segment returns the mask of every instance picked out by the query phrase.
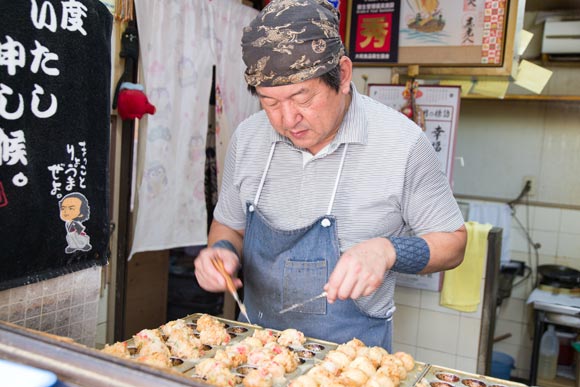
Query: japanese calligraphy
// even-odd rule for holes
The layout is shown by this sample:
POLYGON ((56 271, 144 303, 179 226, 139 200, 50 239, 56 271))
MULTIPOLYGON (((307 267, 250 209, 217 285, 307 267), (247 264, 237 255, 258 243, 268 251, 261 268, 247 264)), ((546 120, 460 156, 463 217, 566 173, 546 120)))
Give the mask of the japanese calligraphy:
POLYGON ((85 189, 86 185, 88 161, 87 156, 87 143, 83 141, 75 145, 71 144, 66 145, 67 160, 60 163, 53 164, 47 167, 51 175, 52 182, 51 184, 52 188, 50 194, 60 199, 63 195, 62 191, 70 192, 80 188, 85 189))

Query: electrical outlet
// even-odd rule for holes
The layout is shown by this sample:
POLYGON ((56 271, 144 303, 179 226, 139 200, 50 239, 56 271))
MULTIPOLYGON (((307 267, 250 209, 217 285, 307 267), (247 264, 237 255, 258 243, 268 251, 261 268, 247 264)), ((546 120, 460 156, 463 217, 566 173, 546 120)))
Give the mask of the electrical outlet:
POLYGON ((530 188, 527 194, 531 197, 536 195, 537 188, 536 185, 536 180, 535 176, 525 176, 523 177, 523 181, 524 187, 527 182, 531 183, 530 184, 530 188))

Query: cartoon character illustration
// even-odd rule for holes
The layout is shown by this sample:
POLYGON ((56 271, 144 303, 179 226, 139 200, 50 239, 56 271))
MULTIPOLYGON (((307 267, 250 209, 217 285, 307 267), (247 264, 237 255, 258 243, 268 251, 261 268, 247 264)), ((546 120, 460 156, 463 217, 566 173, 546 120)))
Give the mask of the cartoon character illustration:
POLYGON ((65 223, 65 227, 67 232, 66 239, 68 245, 65 249, 65 253, 70 254, 76 251, 88 251, 92 249, 90 242, 90 237, 85 232, 85 227, 81 224, 90 218, 90 209, 87 198, 83 194, 76 192, 65 195, 59 202, 60 212, 60 217, 65 223))

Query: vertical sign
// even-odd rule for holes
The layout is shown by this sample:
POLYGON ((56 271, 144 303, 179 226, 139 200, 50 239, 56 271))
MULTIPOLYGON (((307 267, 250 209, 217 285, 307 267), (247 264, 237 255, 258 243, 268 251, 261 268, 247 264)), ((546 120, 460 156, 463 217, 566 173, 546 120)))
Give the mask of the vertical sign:
POLYGON ((99 0, 32 0, 20 1, 0 0, 0 13, 3 17, 0 39, 0 235, 0 290, 35 282, 70 272, 106 263, 108 240, 108 156, 110 121, 110 43, 112 16, 99 0))
MULTIPOLYGON (((441 163, 442 170, 448 177, 450 184, 452 184, 452 178, 456 129, 458 124, 461 88, 457 86, 426 86, 420 85, 415 98, 416 105, 422 109, 424 116, 424 131, 434 148, 441 163)), ((396 110, 401 111, 407 106, 409 100, 405 97, 406 85, 390 85, 370 84, 369 89, 369 96, 396 110)))
POLYGON ((348 54, 351 60, 355 63, 360 62, 381 64, 379 63, 396 63, 398 54, 399 17, 400 9, 400 4, 399 0, 386 1, 374 0, 353 0, 350 11, 349 18, 350 22, 349 27, 350 30, 348 48, 348 54))

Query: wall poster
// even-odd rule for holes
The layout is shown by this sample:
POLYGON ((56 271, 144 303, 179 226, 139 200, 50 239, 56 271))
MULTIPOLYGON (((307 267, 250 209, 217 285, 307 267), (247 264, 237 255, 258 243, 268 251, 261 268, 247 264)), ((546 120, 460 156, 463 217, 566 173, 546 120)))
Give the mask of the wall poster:
MULTIPOLYGON (((424 132, 432 144, 440 160, 442 169, 452 185, 452 178, 455 140, 459 114, 461 88, 457 86, 428 86, 420 85, 415 92, 415 103, 424 113, 424 132)), ((407 87, 402 85, 369 84, 369 96, 398 111, 403 111, 408 104, 407 87)))
POLYGON ((383 1, 379 0, 352 0, 349 4, 348 38, 347 49, 349 57, 354 64, 371 64, 396 63, 398 58, 399 32, 399 22, 400 0, 383 1))
POLYGON ((0 13, 3 17, 0 52, 0 290, 37 282, 71 272, 106 263, 109 234, 108 201, 108 170, 110 127, 110 73, 111 69, 110 46, 112 15, 101 2, 94 0, 33 0, 16 2, 1 0, 0 13))

